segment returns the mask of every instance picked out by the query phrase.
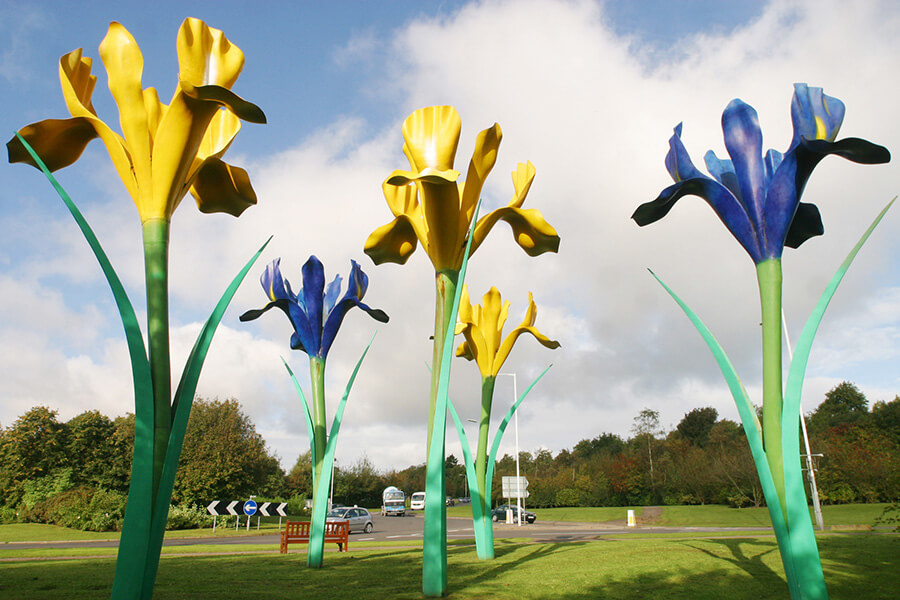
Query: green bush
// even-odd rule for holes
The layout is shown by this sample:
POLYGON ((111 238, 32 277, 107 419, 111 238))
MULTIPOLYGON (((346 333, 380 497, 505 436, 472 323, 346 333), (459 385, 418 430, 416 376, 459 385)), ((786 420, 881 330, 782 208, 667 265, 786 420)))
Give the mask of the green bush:
POLYGON ((185 504, 170 507, 167 519, 166 528, 168 530, 193 529, 205 527, 212 527, 213 522, 213 518, 204 507, 200 507, 195 505, 185 504))

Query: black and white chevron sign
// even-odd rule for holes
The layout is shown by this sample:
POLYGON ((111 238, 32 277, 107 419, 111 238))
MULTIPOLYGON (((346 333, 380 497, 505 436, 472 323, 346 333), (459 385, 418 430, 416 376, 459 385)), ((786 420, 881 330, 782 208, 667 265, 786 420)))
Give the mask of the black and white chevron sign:
MULTIPOLYGON (((235 516, 243 513, 243 501, 214 501, 206 506, 208 513, 215 516, 224 515, 230 515, 235 516)), ((263 516, 278 516, 287 517, 285 510, 287 503, 273 503, 267 502, 259 505, 258 512, 263 516)))

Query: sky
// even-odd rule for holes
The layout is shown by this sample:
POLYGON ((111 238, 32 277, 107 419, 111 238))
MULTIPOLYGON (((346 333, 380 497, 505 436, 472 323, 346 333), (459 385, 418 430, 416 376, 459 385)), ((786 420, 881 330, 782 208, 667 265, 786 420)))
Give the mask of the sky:
MULTIPOLYGON (((531 291, 538 307, 537 328, 562 346, 552 352, 523 335, 509 358, 495 389, 494 427, 519 392, 549 363, 554 365, 518 410, 519 448, 558 451, 608 431, 628 438, 636 415, 645 407, 658 411, 663 428, 671 429, 693 408, 712 406, 725 418, 738 419, 733 401, 711 355, 686 317, 648 272, 651 268, 702 317, 729 355, 755 403, 761 403, 759 303, 753 263, 703 200, 687 196, 660 222, 640 229, 629 215, 672 183, 663 165, 673 127, 683 122, 683 141, 699 168, 708 148, 725 155, 720 121, 723 108, 736 97, 757 108, 766 147, 786 150, 791 138, 790 103, 795 81, 818 86, 847 105, 841 137, 860 137, 898 150, 900 123, 896 116, 900 66, 900 5, 887 0, 853 4, 829 0, 761 2, 580 0, 329 2, 257 2, 250 12, 239 2, 75 3, 0 0, 0 121, 8 134, 35 120, 68 117, 59 86, 58 57, 78 47, 95 60, 97 114, 118 130, 118 120, 97 49, 112 19, 133 33, 144 54, 143 84, 170 98, 177 81, 176 32, 187 15, 203 19, 243 50, 247 63, 233 90, 266 111, 267 125, 246 124, 224 159, 248 170, 260 202, 239 217, 200 214, 187 197, 172 218, 170 289, 173 377, 177 378, 202 323, 235 273, 270 235, 275 236, 235 297, 212 343, 197 392, 202 398, 236 398, 288 470, 309 444, 301 406, 279 357, 286 357, 308 391, 307 356, 289 349, 290 324, 275 311, 249 324, 237 316, 266 302, 257 278, 267 263, 280 256, 284 275, 299 289, 301 264, 313 253, 323 261, 329 279, 357 260, 371 279, 365 301, 392 316, 386 325, 351 310, 328 357, 326 376, 329 422, 356 360, 373 334, 377 334, 350 395, 335 457, 342 467, 366 458, 381 471, 424 462, 434 297, 433 268, 420 247, 405 265, 376 265, 362 252, 367 235, 392 219, 380 187, 392 170, 408 168, 401 150, 403 120, 415 109, 440 103, 456 106, 464 123, 455 167, 464 173, 478 132, 499 122, 504 134, 497 161, 483 191, 484 211, 506 205, 513 192, 509 173, 529 159, 538 170, 524 208, 538 208, 561 237, 559 253, 530 258, 516 245, 506 224, 498 224, 470 262, 467 280, 474 299, 495 285, 511 303, 508 329, 520 323, 531 291)), ((121 325, 101 271, 61 201, 40 173, 24 164, 0 167, 0 425, 7 426, 33 406, 49 405, 63 421, 92 408, 112 417, 134 411, 129 364, 121 325)), ((811 412, 840 381, 853 381, 873 403, 900 394, 900 213, 892 210, 862 250, 828 309, 811 353, 802 408, 811 412)), ((803 195, 821 209, 826 234, 784 254, 784 309, 791 344, 835 270, 875 216, 900 190, 897 163, 867 167, 829 156, 817 167, 803 195)), ((145 312, 139 218, 101 143, 94 141, 76 163, 56 174, 91 223, 143 320, 145 312)), ((478 416, 480 381, 475 364, 454 358, 450 395, 463 419, 478 416)), ((515 433, 510 426, 499 454, 515 452, 515 433)), ((455 431, 448 429, 447 452, 461 456, 455 431)))

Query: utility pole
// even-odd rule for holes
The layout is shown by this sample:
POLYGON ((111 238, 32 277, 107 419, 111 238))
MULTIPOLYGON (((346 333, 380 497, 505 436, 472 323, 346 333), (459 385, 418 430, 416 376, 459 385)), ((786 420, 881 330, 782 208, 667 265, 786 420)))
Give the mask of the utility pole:
MULTIPOLYGON (((801 407, 800 412, 800 423, 806 451, 805 455, 807 476, 810 484, 810 494, 812 498, 817 529, 824 532, 824 525, 818 493, 815 475, 815 470, 813 458, 810 447, 808 433, 803 412, 801 407)), ((793 355, 785 317, 783 307, 782 309, 782 323, 786 341, 789 360, 793 361, 793 355)), ((814 456, 822 456, 820 453, 814 456)))

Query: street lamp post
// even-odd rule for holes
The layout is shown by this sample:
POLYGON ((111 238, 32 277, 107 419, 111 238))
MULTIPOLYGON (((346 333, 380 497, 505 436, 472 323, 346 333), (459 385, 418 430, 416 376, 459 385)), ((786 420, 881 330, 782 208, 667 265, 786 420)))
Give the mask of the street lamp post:
MULTIPOLYGON (((518 411, 514 413, 515 420, 516 468, 517 506, 517 516, 518 526, 521 526, 522 514, 522 496, 520 472, 519 446, 518 425, 518 411)), ((513 380, 514 395, 513 396, 513 404, 515 404, 517 397, 517 381, 515 373, 499 373, 498 376, 503 375, 511 376, 513 380)))

